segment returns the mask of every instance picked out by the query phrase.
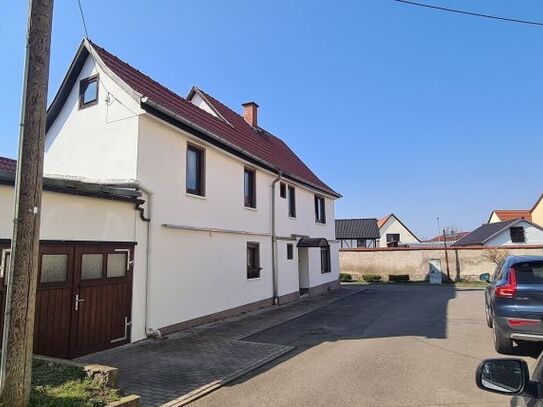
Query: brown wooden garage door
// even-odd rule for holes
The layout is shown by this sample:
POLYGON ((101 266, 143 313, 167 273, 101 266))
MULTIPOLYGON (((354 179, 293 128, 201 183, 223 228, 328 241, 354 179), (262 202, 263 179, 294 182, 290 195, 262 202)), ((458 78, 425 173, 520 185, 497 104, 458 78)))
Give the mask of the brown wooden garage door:
MULTIPOLYGON (((34 353, 56 357, 71 358, 117 346, 129 342, 130 332, 133 261, 133 244, 68 244, 42 243, 40 249, 39 269, 34 338, 34 353)), ((1 245, 3 272, 9 263, 9 245, 1 245)), ((4 272, 1 276, 1 299, 3 305, 5 296, 4 272)), ((4 312, 2 307, 1 321, 4 312)))

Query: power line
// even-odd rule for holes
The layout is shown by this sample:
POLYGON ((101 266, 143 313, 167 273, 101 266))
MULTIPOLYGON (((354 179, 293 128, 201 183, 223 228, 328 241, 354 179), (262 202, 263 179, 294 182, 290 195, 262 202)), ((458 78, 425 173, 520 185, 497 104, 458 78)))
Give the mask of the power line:
POLYGON ((394 1, 406 4, 422 7, 443 11, 466 15, 486 18, 504 21, 525 24, 539 26, 543 26, 543 22, 523 20, 496 16, 478 13, 455 9, 443 7, 427 4, 421 3, 405 0, 392 0, 394 1))
POLYGON ((89 39, 87 28, 85 20, 84 13, 82 7, 81 0, 77 0, 78 5, 82 22, 85 34, 85 38, 88 39, 89 39))

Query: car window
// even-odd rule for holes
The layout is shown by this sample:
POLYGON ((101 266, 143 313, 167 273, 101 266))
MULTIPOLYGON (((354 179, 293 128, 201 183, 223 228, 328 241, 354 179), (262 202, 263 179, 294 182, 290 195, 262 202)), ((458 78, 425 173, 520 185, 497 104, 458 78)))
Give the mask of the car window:
POLYGON ((519 284, 543 284, 543 261, 536 262, 530 262, 518 263, 514 265, 518 285, 519 284))
POLYGON ((501 261, 495 270, 493 275, 492 277, 492 281, 495 281, 499 279, 501 275, 502 268, 504 263, 504 261, 501 261))

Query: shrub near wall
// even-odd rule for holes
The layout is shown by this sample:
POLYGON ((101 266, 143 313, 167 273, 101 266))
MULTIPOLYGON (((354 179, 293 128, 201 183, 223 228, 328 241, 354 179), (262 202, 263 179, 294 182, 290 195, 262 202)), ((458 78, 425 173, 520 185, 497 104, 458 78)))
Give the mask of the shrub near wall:
MULTIPOLYGON (((430 260, 440 260, 442 273, 446 275, 446 261, 443 246, 437 247, 378 248, 368 249, 340 249, 340 266, 341 272, 352 274, 357 279, 364 279, 364 275, 379 275, 388 281, 388 276, 405 274, 409 275, 410 280, 424 280, 428 275, 430 260)), ((543 255, 543 246, 501 246, 499 247, 454 247, 448 249, 449 270, 451 279, 478 280, 480 274, 487 272, 493 273, 496 267, 495 258, 500 258, 504 255, 543 255), (492 250, 492 256, 488 255, 492 250)))

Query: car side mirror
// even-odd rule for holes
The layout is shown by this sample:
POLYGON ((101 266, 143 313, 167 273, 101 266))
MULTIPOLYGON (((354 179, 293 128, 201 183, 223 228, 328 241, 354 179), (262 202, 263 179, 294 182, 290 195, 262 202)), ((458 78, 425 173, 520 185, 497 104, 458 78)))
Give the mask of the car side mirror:
POLYGON ((525 393, 531 393, 531 383, 529 379, 529 372, 527 364, 524 360, 518 359, 487 359, 480 363, 476 372, 476 382, 478 387, 483 390, 500 394, 513 396, 525 393))
POLYGON ((484 273, 479 276, 479 278, 480 280, 488 283, 489 281, 490 283, 490 274, 488 273, 484 273))

